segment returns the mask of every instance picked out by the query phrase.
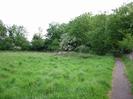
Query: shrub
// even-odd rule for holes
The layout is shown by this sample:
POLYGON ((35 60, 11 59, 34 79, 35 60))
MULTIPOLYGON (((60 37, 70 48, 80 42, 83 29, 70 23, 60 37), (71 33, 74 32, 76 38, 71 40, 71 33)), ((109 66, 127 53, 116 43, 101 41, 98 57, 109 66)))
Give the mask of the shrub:
POLYGON ((90 49, 88 46, 82 45, 80 46, 78 46, 75 50, 75 51, 83 53, 88 53, 90 49))

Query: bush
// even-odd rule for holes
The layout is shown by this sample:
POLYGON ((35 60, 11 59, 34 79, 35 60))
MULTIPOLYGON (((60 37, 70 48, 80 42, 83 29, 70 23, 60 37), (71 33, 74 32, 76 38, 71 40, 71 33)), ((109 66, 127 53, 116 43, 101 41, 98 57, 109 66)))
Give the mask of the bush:
POLYGON ((66 51, 74 51, 74 49, 75 49, 77 45, 77 41, 76 37, 71 36, 65 33, 66 34, 64 34, 61 36, 60 49, 66 51))
POLYGON ((9 50, 13 49, 14 46, 13 41, 10 37, 6 37, 2 39, 0 39, 0 50, 9 50))
POLYGON ((125 39, 124 37, 122 41, 119 41, 119 45, 123 50, 124 53, 128 53, 132 51, 133 47, 133 36, 130 34, 126 34, 125 39))
POLYGON ((117 57, 121 57, 122 56, 122 52, 119 50, 114 50, 112 51, 113 55, 113 56, 117 57))
POLYGON ((80 46, 79 46, 74 50, 81 53, 88 53, 90 49, 88 46, 82 45, 80 46))

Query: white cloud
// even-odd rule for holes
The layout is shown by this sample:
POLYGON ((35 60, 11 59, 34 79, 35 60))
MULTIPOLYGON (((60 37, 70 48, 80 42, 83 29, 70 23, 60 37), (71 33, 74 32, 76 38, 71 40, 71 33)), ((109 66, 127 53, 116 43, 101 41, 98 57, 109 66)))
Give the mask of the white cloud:
MULTIPOLYGON (((114 8, 118 7, 124 3, 130 2, 133 0, 0 0, 0 19, 3 20, 4 23, 9 24, 14 24, 23 25, 27 28, 29 37, 27 38, 31 39, 33 34, 36 32, 37 32, 38 27, 40 27, 44 28, 45 31, 46 29, 47 27, 48 29, 48 24, 54 21, 57 22, 66 22, 79 15, 86 12, 91 12, 95 14, 101 11, 109 11, 112 9, 116 9, 114 8)), ((45 32, 46 34, 46 31, 45 32)))

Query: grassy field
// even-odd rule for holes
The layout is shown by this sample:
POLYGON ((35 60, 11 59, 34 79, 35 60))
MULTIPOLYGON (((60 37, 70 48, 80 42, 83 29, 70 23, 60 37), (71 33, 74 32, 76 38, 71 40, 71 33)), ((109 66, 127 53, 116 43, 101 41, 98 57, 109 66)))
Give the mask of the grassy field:
POLYGON ((131 82, 132 86, 132 93, 133 91, 133 60, 131 60, 126 57, 124 57, 123 60, 126 68, 125 69, 127 75, 130 82, 131 82))
MULTIPOLYGON (((82 54, 77 54, 77 53, 62 55, 57 55, 53 53, 31 52, 0 52, 0 99, 108 99, 108 95, 107 97, 108 92, 111 88, 112 70, 114 65, 114 61, 113 57, 109 56, 101 56, 82 54)), ((130 68, 129 71, 130 73, 130 68)))

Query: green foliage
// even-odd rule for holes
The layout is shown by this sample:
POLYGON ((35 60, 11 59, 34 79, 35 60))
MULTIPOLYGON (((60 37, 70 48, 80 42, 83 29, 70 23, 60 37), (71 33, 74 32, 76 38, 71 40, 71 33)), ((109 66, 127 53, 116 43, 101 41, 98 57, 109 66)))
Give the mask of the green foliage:
POLYGON ((2 21, 0 19, 0 36, 1 38, 6 36, 7 35, 7 31, 6 27, 2 21))
POLYGON ((109 24, 109 28, 111 32, 110 31, 110 36, 112 43, 113 48, 116 50, 121 50, 121 45, 120 47, 119 41, 122 41, 123 39, 126 35, 126 33, 131 33, 132 35, 133 31, 133 27, 132 29, 133 26, 132 23, 133 21, 131 17, 132 17, 133 13, 131 9, 133 8, 133 3, 129 3, 129 4, 124 5, 114 11, 114 13, 111 17, 109 24))
POLYGON ((132 86, 131 87, 133 93, 133 60, 128 59, 127 57, 123 57, 123 62, 124 60, 126 74, 132 86))
POLYGON ((55 51, 59 50, 59 40, 55 38, 56 39, 52 40, 51 44, 48 46, 48 50, 49 49, 53 51, 55 51))
POLYGON ((20 49, 29 49, 24 45, 28 45, 28 42, 25 36, 26 31, 24 27, 22 26, 13 25, 13 26, 8 27, 9 37, 13 40, 15 47, 20 47, 20 49))
POLYGON ((92 22, 93 20, 93 29, 90 33, 89 31, 89 39, 88 37, 90 45, 92 50, 93 51, 98 54, 101 55, 103 55, 107 53, 108 51, 109 53, 110 47, 110 42, 108 33, 107 22, 108 16, 105 14, 100 14, 102 15, 98 15, 94 16, 92 22))
POLYGON ((62 35, 60 45, 61 49, 66 50, 70 49, 71 50, 80 49, 79 45, 80 46, 89 47, 92 51, 100 55, 103 55, 109 52, 113 53, 114 55, 118 55, 121 53, 121 49, 122 49, 119 43, 125 36, 126 35, 125 32, 130 32, 131 34, 133 33, 132 24, 133 21, 131 17, 132 16, 132 12, 133 4, 131 3, 129 4, 121 6, 119 9, 114 10, 114 13, 107 15, 106 13, 95 15, 92 16, 92 15, 88 13, 81 15, 77 17, 73 20, 68 23, 66 29, 65 34, 62 35))
POLYGON ((9 50, 13 49, 14 46, 13 41, 10 37, 6 37, 2 39, 0 39, 0 50, 9 50))
POLYGON ((6 98, 13 99, 106 99, 108 98, 107 94, 110 89, 111 91, 112 72, 114 64, 114 60, 113 57, 109 56, 99 56, 87 54, 71 53, 72 54, 58 55, 48 53, 34 52, 0 52, 0 99, 8 99, 6 98))
POLYGON ((122 41, 119 41, 119 43, 122 49, 129 50, 133 50, 133 36, 131 34, 127 34, 125 37, 125 39, 124 37, 122 41))
POLYGON ((89 14, 91 13, 86 13, 74 18, 74 19, 65 24, 64 22, 63 24, 53 23, 49 24, 49 28, 47 29, 47 33, 45 37, 41 36, 35 34, 33 38, 32 42, 28 42, 25 35, 26 32, 24 27, 15 25, 6 27, 2 21, 0 21, 0 41, 1 39, 0 45, 0 49, 5 49, 5 48, 2 42, 6 42, 4 40, 9 37, 13 42, 8 49, 13 49, 17 48, 23 50, 28 49, 32 46, 31 50, 38 50, 53 51, 57 51, 61 50, 66 51, 92 52, 93 52, 100 55, 104 55, 107 53, 112 53, 116 56, 120 55, 124 52, 130 50, 132 50, 132 42, 130 37, 125 37, 128 35, 125 33, 129 33, 129 35, 133 35, 133 2, 130 2, 132 3, 122 5, 122 6, 114 10, 111 14, 103 13, 95 15, 89 14), (127 41, 129 40, 130 42, 127 41), (9 48, 12 47, 14 48, 9 48))
POLYGON ((77 41, 76 37, 70 36, 69 34, 65 33, 64 35, 63 33, 61 37, 60 48, 65 51, 70 51, 74 50, 77 46, 77 41))
POLYGON ((77 46, 84 44, 88 41, 88 40, 87 36, 88 37, 87 33, 92 30, 91 23, 92 17, 91 19, 91 14, 90 13, 86 13, 86 14, 81 15, 77 17, 73 20, 69 22, 68 27, 68 31, 67 31, 70 35, 71 36, 76 38, 77 40, 77 44, 78 42, 77 46))
POLYGON ((79 46, 74 50, 81 53, 89 53, 90 52, 90 48, 89 47, 84 45, 81 45, 79 46))
POLYGON ((101 33, 101 34, 97 32, 98 33, 95 33, 93 34, 90 42, 92 51, 93 51, 98 54, 101 55, 102 55, 106 54, 109 50, 110 46, 108 42, 107 38, 104 33, 101 33))
POLYGON ((32 44, 32 49, 35 50, 40 50, 38 51, 43 50, 44 46, 44 41, 41 34, 35 34, 33 37, 31 44, 32 44))
POLYGON ((1 27, 0 30, 2 35, 0 37, 0 50, 17 50, 15 49, 24 50, 28 50, 29 48, 29 43, 25 36, 25 34, 26 32, 24 27, 22 26, 12 25, 14 26, 8 26, 7 28, 3 27, 3 30, 1 27))
POLYGON ((59 50, 60 46, 59 48, 60 44, 61 35, 64 33, 66 25, 67 24, 62 24, 52 23, 53 24, 49 24, 49 28, 47 30, 48 34, 47 32, 46 38, 47 36, 46 42, 45 42, 47 46, 45 47, 49 50, 50 50, 54 51, 59 50))

